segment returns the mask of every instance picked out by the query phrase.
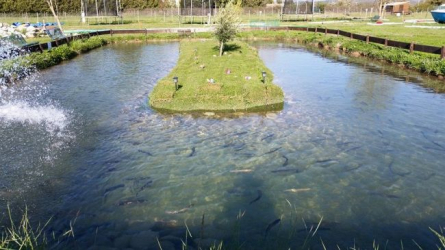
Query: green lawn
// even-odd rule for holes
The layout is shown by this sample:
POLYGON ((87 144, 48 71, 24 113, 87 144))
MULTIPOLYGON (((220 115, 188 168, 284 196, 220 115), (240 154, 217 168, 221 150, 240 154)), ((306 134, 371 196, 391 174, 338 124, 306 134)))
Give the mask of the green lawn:
POLYGON ((282 110, 284 98, 281 88, 273 84, 273 75, 260 59, 256 50, 243 42, 238 41, 228 44, 224 55, 219 58, 218 43, 214 40, 191 41, 183 40, 180 45, 180 57, 177 65, 168 76, 158 82, 150 96, 149 104, 153 107, 160 110, 179 112, 204 111, 220 112, 282 110), (175 86, 172 80, 174 76, 178 76, 180 89, 175 92, 175 86), (265 84, 262 80, 262 70, 267 74, 265 84), (214 83, 210 83, 210 79, 214 79, 214 83))
MULTIPOLYGON (((403 23, 404 20, 415 19, 432 19, 431 15, 425 12, 413 14, 403 17, 399 17, 392 15, 385 16, 386 22, 393 22, 399 24, 389 25, 373 26, 367 24, 371 13, 367 16, 363 13, 352 13, 348 16, 339 13, 317 14, 313 16, 317 23, 307 22, 271 22, 278 23, 282 26, 310 26, 325 27, 335 29, 339 29, 360 34, 380 37, 388 39, 427 45, 440 46, 445 46, 445 24, 417 24, 403 23), (444 29, 429 29, 406 27, 411 25, 424 26, 432 26, 443 27, 444 29), (349 19, 347 22, 327 23, 324 21, 337 20, 341 20, 349 19), (352 21, 353 17, 362 21, 352 21)), ((69 30, 124 29, 166 28, 182 28, 186 27, 190 28, 209 27, 205 24, 201 24, 205 19, 196 18, 194 24, 186 23, 180 23, 178 18, 174 9, 167 9, 163 11, 159 10, 156 12, 152 11, 130 12, 124 14, 124 24, 107 24, 107 22, 116 21, 112 18, 99 20, 91 19, 89 24, 81 24, 79 16, 69 15, 62 15, 60 20, 64 23, 64 29, 69 30)), ((252 22, 259 21, 279 21, 279 16, 276 10, 273 15, 270 11, 266 15, 252 14, 245 13, 241 17, 244 25, 249 26, 252 22)), ((42 17, 30 16, 26 17, 20 16, 8 16, 7 14, 1 18, 3 22, 9 23, 16 22, 36 22, 44 19, 48 22, 55 22, 51 16, 42 17)), ((29 40, 48 41, 40 39, 27 39, 29 40)), ((301 15, 301 19, 307 16, 301 15)), ((312 14, 306 17, 312 18, 312 14)))

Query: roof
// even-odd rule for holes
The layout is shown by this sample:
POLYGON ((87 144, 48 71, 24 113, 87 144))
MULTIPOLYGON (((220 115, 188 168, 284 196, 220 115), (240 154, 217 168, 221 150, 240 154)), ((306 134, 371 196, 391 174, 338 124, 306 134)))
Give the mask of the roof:
POLYGON ((400 5, 409 4, 409 2, 394 2, 392 3, 388 3, 384 5, 386 6, 393 6, 400 5))

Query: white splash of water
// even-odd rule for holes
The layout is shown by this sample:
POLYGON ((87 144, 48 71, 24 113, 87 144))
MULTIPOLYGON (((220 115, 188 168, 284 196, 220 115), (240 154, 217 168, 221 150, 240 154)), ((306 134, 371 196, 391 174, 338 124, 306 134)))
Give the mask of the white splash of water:
POLYGON ((60 135, 65 128, 68 122, 68 118, 66 114, 61 110, 52 105, 39 106, 37 105, 30 106, 27 102, 20 101, 16 102, 12 102, 8 103, 0 104, 0 121, 15 123, 30 124, 41 124, 45 125, 46 130, 53 135, 60 135))
MULTIPOLYGON (((13 83, 18 80, 27 78, 33 75, 36 70, 35 66, 30 65, 28 58, 28 52, 22 49, 10 42, 6 41, 0 40, 0 87, 9 84, 13 83)), ((0 96, 1 98, 2 89, 0 89, 0 96)))

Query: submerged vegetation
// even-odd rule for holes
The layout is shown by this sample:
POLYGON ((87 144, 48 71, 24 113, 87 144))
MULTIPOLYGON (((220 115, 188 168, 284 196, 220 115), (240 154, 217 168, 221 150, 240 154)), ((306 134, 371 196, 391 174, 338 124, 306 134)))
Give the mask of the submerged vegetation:
POLYGON ((223 57, 217 57, 220 47, 213 41, 201 41, 192 43, 185 41, 180 43, 180 57, 177 65, 168 76, 158 82, 150 96, 150 105, 157 109, 180 112, 201 111, 213 111, 224 112, 250 110, 278 110, 282 109, 284 98, 281 88, 273 84, 272 72, 265 66, 259 57, 256 50, 245 43, 238 41, 227 45, 223 57), (172 78, 178 76, 178 89, 176 90, 172 78), (262 72, 265 72, 266 76, 263 80, 262 72))

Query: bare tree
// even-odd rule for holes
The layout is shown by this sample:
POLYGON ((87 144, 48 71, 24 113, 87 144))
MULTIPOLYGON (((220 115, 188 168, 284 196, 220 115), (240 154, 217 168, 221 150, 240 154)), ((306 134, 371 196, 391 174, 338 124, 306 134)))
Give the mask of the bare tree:
POLYGON ((385 5, 387 2, 387 0, 376 0, 377 5, 378 9, 378 11, 380 18, 383 18, 383 16, 385 12, 385 5))
POLYGON ((60 30, 63 32, 63 30, 57 14, 55 10, 55 5, 57 0, 45 0, 47 3, 57 23, 60 30))

